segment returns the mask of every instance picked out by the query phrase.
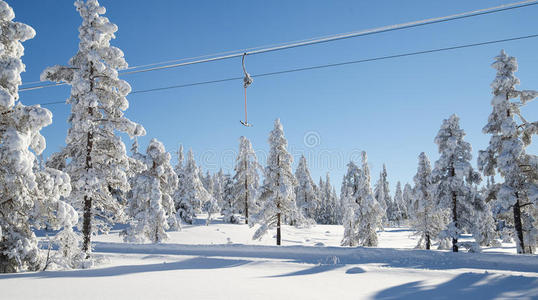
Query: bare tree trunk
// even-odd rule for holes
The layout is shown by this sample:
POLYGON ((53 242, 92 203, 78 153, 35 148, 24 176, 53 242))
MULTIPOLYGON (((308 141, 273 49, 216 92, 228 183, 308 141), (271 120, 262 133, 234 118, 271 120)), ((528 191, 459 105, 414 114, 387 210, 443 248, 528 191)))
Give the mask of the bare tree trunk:
MULTIPOLYGON (((82 249, 86 254, 86 258, 90 258, 91 246, 91 235, 92 227, 91 229, 92 209, 92 197, 85 195, 84 198, 83 228, 82 227, 83 239, 83 244, 82 249)), ((93 132, 89 131, 87 135, 86 155, 85 168, 87 172, 92 168, 92 163, 91 154, 93 147, 93 132)), ((93 63, 90 63, 90 92, 92 92, 94 87, 93 76, 93 63)), ((88 111, 90 117, 93 113, 93 109, 89 106, 88 111)))
POLYGON ((431 246, 431 239, 429 234, 428 233, 425 235, 426 243, 426 250, 430 250, 431 246))
MULTIPOLYGON (((245 204, 244 202, 245 208, 245 224, 248 224, 248 220, 249 216, 248 211, 248 180, 245 176, 245 204)), ((245 169, 246 167, 246 161, 245 163, 245 169)))
MULTIPOLYGON (((452 206, 453 204, 452 210, 453 220, 454 226, 457 231, 458 227, 457 204, 457 197, 456 193, 452 190, 452 206)), ((457 235, 456 237, 452 237, 452 248, 453 252, 457 252, 459 251, 457 243, 458 243, 458 240, 457 235)), ((451 177, 454 178, 455 176, 455 169, 452 165, 451 170, 451 177)))
POLYGON ((276 241, 277 245, 281 245, 281 212, 277 213, 277 232, 276 241))
POLYGON ((518 254, 522 254, 526 253, 524 245, 523 233, 523 229, 521 217, 521 208, 518 193, 516 193, 516 197, 518 197, 518 199, 514 205, 513 207, 514 221, 514 222, 516 233, 517 238, 519 243, 518 254))

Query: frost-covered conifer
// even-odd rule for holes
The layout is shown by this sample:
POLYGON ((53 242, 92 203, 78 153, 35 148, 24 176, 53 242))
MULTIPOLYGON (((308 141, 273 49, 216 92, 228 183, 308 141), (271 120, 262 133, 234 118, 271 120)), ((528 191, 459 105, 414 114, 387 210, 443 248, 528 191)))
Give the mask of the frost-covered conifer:
POLYGON ((258 170, 262 167, 258 164, 256 155, 249 140, 245 136, 240 137, 239 152, 236 160, 234 180, 234 190, 233 197, 234 201, 232 205, 235 211, 241 212, 245 218, 245 223, 249 224, 249 214, 252 215, 256 213, 258 209, 258 206, 256 200, 259 187, 259 175, 258 170))
POLYGON ((188 224, 192 224, 196 214, 191 204, 187 199, 182 197, 184 193, 183 185, 185 181, 184 170, 183 162, 184 163, 183 147, 181 144, 178 151, 178 162, 174 169, 178 177, 178 186, 173 196, 174 201, 177 215, 179 219, 188 224))
MULTIPOLYGON (((35 155, 41 155, 46 145, 44 137, 40 134, 40 130, 52 123, 52 114, 46 109, 37 106, 24 106, 19 101, 18 88, 21 83, 20 73, 26 70, 21 58, 24 53, 24 48, 21 43, 35 36, 35 31, 28 25, 12 21, 15 16, 11 6, 0 0, 0 174, 0 272, 16 272, 29 270, 34 271, 40 269, 44 262, 33 229, 47 228, 52 229, 65 228, 57 237, 68 235, 78 216, 71 206, 59 199, 70 194, 70 177, 64 172, 40 166, 35 155)), ((76 245, 77 236, 73 234, 74 241, 56 240, 62 249, 76 245)), ((71 255, 64 255, 69 259, 71 255)))
POLYGON ((326 175, 326 179, 324 182, 320 177, 320 185, 318 189, 318 192, 320 204, 317 210, 316 217, 316 222, 319 224, 331 224, 333 225, 342 223, 342 213, 338 197, 336 196, 336 192, 331 184, 329 172, 326 175))
POLYGON ((295 194, 294 189, 297 184, 291 168, 293 158, 287 150, 287 141, 284 135, 284 131, 279 119, 275 119, 274 128, 271 132, 268 140, 270 149, 265 170, 265 176, 260 197, 261 208, 254 218, 255 222, 251 222, 249 226, 253 226, 257 222, 260 226, 253 236, 253 239, 259 239, 269 230, 276 226, 277 231, 276 238, 277 245, 281 245, 281 225, 284 218, 288 218, 296 221, 295 225, 301 225, 304 218, 295 203, 295 194))
POLYGON ((488 123, 483 127, 483 132, 491 135, 488 148, 483 151, 479 151, 478 166, 485 176, 493 176, 498 172, 504 180, 500 185, 496 196, 499 204, 504 210, 512 209, 514 220, 515 233, 518 253, 531 253, 535 251, 538 240, 536 225, 533 215, 536 214, 538 197, 538 157, 527 153, 525 148, 530 144, 532 135, 538 132, 537 122, 528 122, 522 115, 520 109, 538 96, 538 91, 519 91, 514 87, 521 82, 514 74, 518 67, 516 58, 508 56, 503 50, 492 65, 497 71, 496 77, 491 84, 493 96, 491 103, 493 110, 488 119, 488 123), (511 100, 519 97, 520 101, 516 102, 511 100))
POLYGON ((429 160, 425 153, 423 151, 419 156, 417 172, 414 178, 415 185, 413 193, 413 217, 411 221, 411 227, 415 230, 417 235, 420 235, 420 239, 416 248, 430 249, 432 244, 432 240, 437 237, 440 231, 444 228, 445 224, 442 214, 437 208, 431 193, 432 187, 431 168, 429 160))
POLYGON ((412 186, 408 183, 406 183, 403 190, 403 201, 405 206, 406 218, 407 220, 411 220, 413 217, 414 212, 413 201, 413 190, 412 186))
POLYGON ((187 160, 185 164, 181 169, 181 172, 179 187, 174 197, 175 204, 178 209, 178 213, 182 220, 191 224, 196 213, 201 213, 203 204, 211 200, 211 196, 204 187, 200 177, 199 169, 196 164, 192 150, 189 150, 187 154, 187 160))
POLYGON ((473 210, 471 231, 475 240, 479 246, 496 247, 501 245, 497 240, 498 235, 496 231, 496 225, 494 220, 490 203, 486 202, 486 198, 488 194, 488 189, 486 185, 479 194, 475 187, 473 187, 473 193, 475 193, 475 201, 474 205, 476 209, 473 210))
POLYGON ((403 193, 401 188, 401 184, 398 180, 396 187, 395 195, 392 203, 390 207, 391 207, 389 217, 389 219, 399 226, 402 220, 407 219, 407 216, 405 210, 405 204, 403 198, 403 193))
POLYGON ((143 243, 148 240, 154 243, 159 243, 167 239, 168 235, 165 230, 170 228, 174 230, 180 229, 176 217, 176 213, 173 200, 171 196, 177 187, 178 179, 170 163, 171 156, 165 149, 164 145, 156 139, 152 139, 149 144, 145 155, 138 154, 144 163, 147 169, 137 174, 131 180, 132 189, 129 194, 128 205, 127 211, 130 218, 129 223, 129 227, 125 232, 124 241, 143 243))
POLYGON ((302 212, 305 217, 310 218, 314 218, 317 209, 319 204, 318 193, 314 182, 311 177, 307 164, 305 156, 301 156, 298 166, 296 170, 295 174, 298 184, 295 189, 296 199, 296 203, 299 208, 302 212))
POLYGON ((452 248, 453 252, 458 252, 458 238, 461 233, 470 228, 472 221, 472 213, 475 194, 473 191, 473 185, 480 183, 481 179, 480 174, 474 171, 470 163, 472 157, 471 152, 471 146, 468 142, 464 141, 465 132, 459 127, 459 119, 454 113, 449 119, 445 119, 435 139, 440 155, 439 159, 435 162, 435 166, 432 172, 432 181, 433 183, 432 196, 442 209, 449 209, 451 216, 451 221, 446 230, 446 237, 452 238, 452 248))
POLYGON ((361 170, 352 162, 350 162, 346 173, 343 178, 340 198, 342 203, 342 223, 344 227, 344 236, 341 242, 341 246, 355 246, 359 244, 359 239, 357 226, 358 218, 357 216, 359 212, 360 208, 358 204, 358 194, 360 186, 361 170))
POLYGON ((118 28, 105 17, 101 16, 107 10, 100 6, 97 0, 89 0, 85 2, 78 0, 75 5, 83 20, 82 24, 79 28, 79 51, 69 62, 68 66, 56 66, 45 69, 40 79, 58 82, 65 82, 71 85, 71 94, 67 102, 71 107, 71 114, 68 120, 71 126, 67 135, 65 148, 55 154, 51 162, 51 166, 65 171, 71 176, 72 192, 69 199, 82 217, 79 223, 84 238, 82 250, 89 256, 91 249, 91 236, 98 230, 107 232, 112 224, 123 219, 123 207, 113 195, 114 191, 126 192, 130 188, 127 179, 127 172, 130 166, 130 160, 126 153, 125 146, 117 132, 123 132, 132 137, 146 134, 144 128, 126 118, 123 113, 129 106, 126 97, 132 89, 126 81, 118 79, 118 70, 126 68, 127 64, 120 49, 111 46, 110 42, 118 28))
POLYGON ((235 184, 233 178, 228 174, 224 175, 223 176, 222 184, 223 188, 223 204, 221 212, 222 212, 224 222, 235 224, 239 224, 241 221, 241 216, 238 212, 234 207, 235 200, 234 195, 235 184))
POLYGON ((383 229, 382 218, 385 213, 380 205, 376 200, 372 192, 369 165, 368 167, 367 155, 364 150, 362 153, 362 165, 359 189, 357 193, 357 197, 356 201, 359 207, 358 213, 356 214, 359 243, 360 246, 367 246, 374 247, 378 245, 377 230, 378 228, 383 229))
POLYGON ((375 198, 381 207, 384 213, 382 217, 383 219, 383 223, 386 224, 388 220, 388 215, 389 205, 393 202, 390 195, 389 184, 387 177, 387 173, 385 164, 383 164, 383 168, 380 173, 380 177, 375 186, 374 190, 375 198))

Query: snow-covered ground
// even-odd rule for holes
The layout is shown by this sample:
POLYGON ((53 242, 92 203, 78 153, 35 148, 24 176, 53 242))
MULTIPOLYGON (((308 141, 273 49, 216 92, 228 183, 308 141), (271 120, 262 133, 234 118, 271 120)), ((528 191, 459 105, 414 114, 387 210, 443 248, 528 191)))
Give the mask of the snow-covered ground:
POLYGON ((389 228, 380 234, 379 248, 351 248, 339 246, 343 230, 342 226, 318 225, 308 229, 299 229, 283 226, 283 246, 277 247, 273 235, 267 235, 260 241, 251 241, 255 229, 244 225, 223 224, 217 221, 207 227, 200 218, 195 225, 183 227, 183 231, 170 233, 171 239, 166 243, 157 245, 149 244, 140 245, 122 243, 117 230, 108 235, 98 236, 95 240, 95 253, 104 257, 104 262, 93 270, 49 271, 36 273, 0 274, 0 299, 365 299, 488 299, 495 298, 538 299, 538 256, 515 255, 515 245, 503 244, 503 248, 489 249, 480 254, 416 250, 412 249, 418 240, 406 228, 389 228))

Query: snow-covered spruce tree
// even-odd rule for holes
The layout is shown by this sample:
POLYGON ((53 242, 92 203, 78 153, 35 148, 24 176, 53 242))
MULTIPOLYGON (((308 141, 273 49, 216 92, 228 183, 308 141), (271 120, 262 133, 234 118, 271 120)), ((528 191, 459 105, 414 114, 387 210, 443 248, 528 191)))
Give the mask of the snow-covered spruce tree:
POLYGON ((320 177, 320 185, 318 189, 318 192, 320 204, 318 207, 316 215, 316 222, 319 224, 329 224, 333 225, 340 224, 342 221, 341 213, 342 213, 340 205, 339 200, 334 189, 331 184, 329 172, 326 175, 326 179, 324 182, 320 177))
MULTIPOLYGON (((55 229, 66 228, 59 234, 66 235, 78 216, 72 207, 59 199, 70 194, 70 180, 68 174, 52 169, 43 167, 38 164, 35 155, 41 155, 46 145, 44 137, 40 134, 40 130, 52 123, 52 114, 47 110, 38 106, 24 106, 19 101, 18 88, 21 83, 20 73, 26 70, 21 58, 25 50, 21 42, 35 37, 35 31, 28 25, 12 21, 15 16, 11 6, 0 0, 0 146, 0 273, 39 270, 44 263, 42 254, 38 246, 38 242, 33 230, 44 228, 55 229)), ((62 248, 73 246, 73 241, 62 242, 57 240, 62 248)))
POLYGON ((346 173, 343 178, 340 198, 342 202, 342 223, 344 227, 344 236, 341 242, 341 246, 355 246, 359 244, 359 239, 357 227, 357 223, 358 219, 357 215, 360 208, 357 203, 360 184, 361 172, 358 166, 357 166, 352 162, 350 162, 346 173))
POLYGON ((235 208, 234 206, 235 200, 234 195, 235 183, 231 176, 232 175, 227 174, 223 176, 222 182, 223 190, 223 202, 221 212, 223 216, 223 221, 228 223, 237 224, 241 223, 241 216, 235 208))
POLYGON ((58 82, 65 82, 71 85, 71 94, 67 102, 71 107, 71 114, 68 120, 71 126, 67 134, 66 145, 60 152, 54 155, 51 166, 65 171, 71 176, 72 192, 69 198, 72 204, 82 216, 79 225, 83 234, 83 244, 82 249, 89 258, 91 251, 91 236, 98 230, 107 232, 112 224, 123 219, 123 208, 111 192, 117 190, 124 192, 130 189, 126 173, 130 166, 130 160, 126 153, 125 146, 117 132, 123 132, 132 137, 146 134, 144 128, 126 118, 123 113, 128 107, 127 96, 131 90, 130 84, 118 78, 118 69, 126 68, 127 64, 120 49, 110 46, 110 41, 117 30, 117 26, 101 15, 107 11, 95 0, 76 1, 75 5, 83 20, 82 24, 79 28, 79 51, 69 62, 68 66, 56 66, 45 69, 40 79, 58 82))
POLYGON ((472 157, 471 152, 471 146, 468 142, 464 141, 465 132, 459 127, 459 118, 454 114, 449 118, 444 120, 440 129, 435 139, 440 155, 439 159, 435 163, 432 173, 432 181, 433 183, 432 196, 442 209, 449 209, 451 214, 451 222, 446 230, 446 236, 452 239, 452 248, 453 252, 458 252, 458 238, 460 234, 471 227, 472 221, 471 219, 474 199, 473 184, 478 184, 481 180, 480 174, 474 171, 470 162, 472 157))
POLYGON ((359 207, 358 213, 356 214, 359 245, 364 246, 376 247, 378 243, 377 232, 377 228, 383 229, 382 219, 384 212, 382 208, 375 198, 372 192, 369 165, 368 167, 367 155, 364 150, 362 153, 362 165, 359 189, 357 193, 357 197, 356 201, 359 207))
POLYGON ((374 192, 375 198, 381 207, 384 212, 382 217, 383 219, 383 223, 386 224, 388 223, 388 216, 387 211, 388 213, 389 205, 393 202, 390 195, 389 184, 387 177, 387 173, 385 164, 383 164, 383 168, 380 173, 380 177, 376 184, 374 188, 374 192))
POLYGON ((405 208, 406 220, 409 220, 408 221, 412 219, 414 214, 413 199, 413 190, 412 186, 408 183, 406 183, 403 190, 403 200, 405 208))
POLYGON ((178 162, 174 169, 178 177, 178 186, 173 196, 176 212, 179 219, 188 224, 192 224, 196 214, 194 209, 188 199, 183 198, 185 191, 183 187, 185 180, 183 163, 184 163, 183 147, 181 144, 178 151, 178 162))
POLYGON ((216 201, 218 205, 218 207, 222 209, 224 205, 223 194, 223 183, 224 175, 222 171, 222 169, 220 169, 218 173, 213 174, 212 178, 213 184, 213 194, 212 194, 216 201))
POLYGON ((177 230, 179 228, 174 205, 171 195, 177 187, 178 179, 176 174, 170 164, 170 155, 165 149, 164 145, 156 139, 152 139, 149 144, 146 153, 147 154, 142 157, 147 169, 139 173, 131 180, 132 189, 129 195, 127 212, 129 216, 129 227, 124 233, 124 241, 141 243, 148 240, 154 243, 159 243, 167 239, 168 235, 165 230, 170 229, 177 230))
POLYGON ((310 218, 314 218, 317 209, 319 204, 318 193, 314 182, 311 177, 310 172, 307 165, 306 159, 303 154, 299 161, 295 174, 298 184, 295 189, 296 199, 296 203, 299 208, 302 212, 305 217, 310 218))
POLYGON ((178 209, 179 216, 186 222, 191 224, 196 213, 202 213, 202 205, 207 202, 212 198, 211 196, 204 187, 200 177, 199 169, 196 164, 192 150, 189 150, 187 154, 187 160, 185 164, 182 168, 182 174, 181 172, 179 187, 174 198, 176 206, 178 209))
POLYGON ((433 185, 431 175, 432 172, 429 159, 423 151, 418 158, 418 166, 416 175, 414 177, 415 186, 413 190, 413 217, 411 220, 411 227, 415 230, 417 235, 420 235, 420 239, 417 245, 417 248, 430 249, 432 244, 432 240, 437 237, 440 231, 444 228, 445 224, 435 203, 431 191, 433 185))
POLYGON ((526 153, 525 148, 530 144, 532 135, 537 133, 537 123, 528 122, 522 116, 519 109, 538 96, 538 91, 519 91, 514 87, 521 82, 514 74, 518 67, 516 57, 510 57, 502 50, 500 55, 496 57, 492 67, 497 70, 496 78, 491 84, 493 96, 491 103, 493 110, 488 119, 488 123, 483 127, 483 132, 491 135, 488 149, 479 152, 478 167, 486 176, 493 176, 498 172, 505 181, 499 184, 499 189, 496 196, 499 204, 506 210, 511 208, 513 212, 515 232, 518 253, 534 253, 537 240, 535 222, 532 216, 535 212, 538 199, 538 182, 537 178, 538 160, 537 156, 526 153), (519 102, 510 101, 519 97, 519 102))
POLYGON ((396 187, 395 195, 393 201, 391 208, 390 213, 389 219, 393 220, 393 222, 399 226, 404 219, 407 219, 407 217, 405 209, 405 204, 403 198, 403 194, 400 181, 398 181, 396 187))
POLYGON ((236 160, 236 164, 234 169, 235 173, 234 178, 234 192, 233 196, 234 202, 232 205, 235 210, 243 213, 245 218, 245 223, 249 224, 249 214, 254 215, 258 209, 256 201, 257 192, 259 188, 259 175, 258 171, 262 167, 258 164, 256 155, 249 140, 245 136, 240 137, 239 152, 236 160))
POLYGON ((274 128, 271 132, 268 140, 270 149, 265 170, 265 176, 260 197, 261 207, 260 211, 254 216, 254 222, 250 222, 250 227, 257 223, 261 225, 253 236, 253 239, 259 239, 269 230, 276 226, 276 244, 281 246, 281 225, 284 218, 288 218, 296 221, 295 226, 302 225, 303 217, 295 202, 295 196, 294 189, 297 184, 291 168, 293 158, 287 150, 287 141, 284 135, 284 131, 279 119, 275 119, 274 128))
POLYGON ((482 188, 482 192, 478 193, 477 188, 473 186, 473 193, 476 193, 474 206, 477 208, 473 210, 473 219, 471 231, 476 242, 481 246, 496 247, 501 245, 497 240, 498 235, 496 231, 496 225, 494 220, 490 203, 486 202, 486 198, 488 194, 488 186, 482 188))

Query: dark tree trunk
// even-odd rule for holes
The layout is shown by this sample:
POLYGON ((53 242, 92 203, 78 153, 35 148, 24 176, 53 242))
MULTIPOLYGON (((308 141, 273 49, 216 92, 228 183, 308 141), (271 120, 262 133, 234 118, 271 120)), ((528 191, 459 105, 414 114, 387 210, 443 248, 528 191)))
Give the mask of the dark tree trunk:
MULTIPOLYGON (((91 246, 91 235, 92 227, 91 229, 92 209, 92 198, 86 194, 84 197, 83 228, 82 227, 83 238, 83 244, 82 249, 86 254, 86 258, 90 258, 91 246)), ((92 163, 91 154, 93 147, 93 132, 89 131, 87 134, 86 157, 85 166, 86 171, 89 171, 92 167, 92 163)), ((94 64, 90 63, 90 92, 93 91, 94 84, 93 79, 93 65, 94 64)), ((90 106, 88 109, 89 116, 92 116, 93 110, 90 106)))
MULTIPOLYGON (((453 214, 453 218, 454 226, 457 230, 458 226, 458 222, 457 207, 457 202, 456 193, 454 192, 452 192, 453 208, 452 210, 453 214)), ((452 240, 453 247, 453 252, 458 252, 459 250, 457 243, 458 243, 458 239, 457 237, 453 237, 452 240)))
MULTIPOLYGON (((523 236, 523 229, 521 217, 521 208, 519 198, 513 206, 514 222, 516 233, 517 238, 520 246, 518 250, 518 254, 522 254, 526 252, 525 251, 523 236)), ((518 197, 518 195, 516 192, 516 197, 518 197)))
POLYGON ((277 213, 277 228, 276 243, 277 245, 281 245, 281 213, 277 213))
POLYGON ((428 234, 425 235, 426 243, 426 250, 430 250, 431 246, 431 242, 430 235, 428 234))
POLYGON ((248 180, 249 179, 245 178, 245 204, 244 202, 245 208, 245 224, 248 224, 248 220, 249 216, 248 211, 248 180))
MULTIPOLYGON (((454 227, 455 227, 457 231, 458 228, 458 224, 457 205, 457 197, 456 192, 452 191, 452 211, 454 227)), ((458 239, 456 235, 455 237, 452 238, 452 248, 453 252, 458 252, 459 250, 457 243, 458 243, 458 239)), ((454 178, 455 176, 455 169, 452 165, 451 170, 451 177, 454 178)))

